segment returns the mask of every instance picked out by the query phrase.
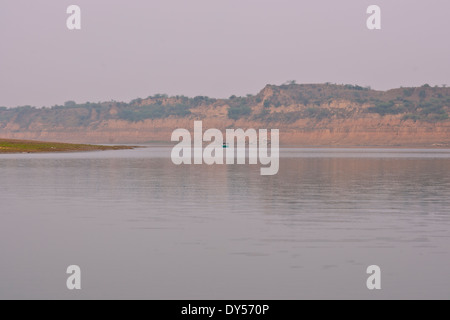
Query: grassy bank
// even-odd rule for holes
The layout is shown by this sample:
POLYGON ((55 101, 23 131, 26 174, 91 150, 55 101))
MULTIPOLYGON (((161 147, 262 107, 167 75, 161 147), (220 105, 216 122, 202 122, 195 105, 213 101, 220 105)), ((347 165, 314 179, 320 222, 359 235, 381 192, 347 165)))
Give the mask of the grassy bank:
POLYGON ((133 149, 133 147, 121 146, 108 146, 94 145, 76 144, 58 143, 46 142, 32 141, 14 140, 10 140, 0 139, 0 153, 37 153, 60 152, 76 152, 99 151, 114 150, 133 149))

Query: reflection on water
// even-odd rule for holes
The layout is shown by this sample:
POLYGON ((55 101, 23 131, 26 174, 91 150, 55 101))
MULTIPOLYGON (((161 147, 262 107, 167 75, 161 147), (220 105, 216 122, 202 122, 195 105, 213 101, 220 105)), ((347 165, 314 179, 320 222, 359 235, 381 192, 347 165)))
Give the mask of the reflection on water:
POLYGON ((450 298, 450 150, 312 149, 286 149, 282 151, 279 174, 275 176, 260 176, 260 166, 174 166, 170 160, 170 148, 154 147, 145 149, 92 153, 35 155, 0 155, 0 298, 139 298, 162 299, 197 298, 269 299, 332 298, 450 298), (65 269, 72 264, 79 264, 83 273, 83 291, 74 293, 65 290, 65 269), (383 269, 383 291, 370 293, 365 286, 367 265, 378 264, 383 269))

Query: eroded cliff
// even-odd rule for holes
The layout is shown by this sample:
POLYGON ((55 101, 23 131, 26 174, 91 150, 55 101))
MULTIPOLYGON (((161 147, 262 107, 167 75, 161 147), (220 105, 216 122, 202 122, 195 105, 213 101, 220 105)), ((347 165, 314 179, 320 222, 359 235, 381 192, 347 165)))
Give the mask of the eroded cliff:
POLYGON ((203 120, 204 129, 217 128, 224 131, 228 128, 280 129, 280 142, 285 145, 314 146, 386 146, 443 147, 450 146, 450 122, 447 117, 450 110, 450 89, 425 86, 418 88, 403 88, 382 92, 356 86, 341 86, 329 84, 317 85, 301 85, 291 84, 282 86, 266 86, 258 95, 225 99, 173 97, 158 95, 144 99, 136 99, 129 103, 111 102, 78 104, 69 102, 64 106, 40 109, 31 107, 24 107, 12 109, 0 108, 0 137, 8 139, 25 139, 80 143, 128 143, 169 142, 174 129, 181 128, 192 130, 195 120, 203 120))

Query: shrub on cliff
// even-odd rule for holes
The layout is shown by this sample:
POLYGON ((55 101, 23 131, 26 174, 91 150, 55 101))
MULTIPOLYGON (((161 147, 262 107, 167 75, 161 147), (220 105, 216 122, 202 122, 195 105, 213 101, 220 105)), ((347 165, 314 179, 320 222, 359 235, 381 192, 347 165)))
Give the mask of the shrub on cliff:
POLYGON ((167 118, 171 116, 181 117, 185 117, 191 114, 191 111, 189 110, 189 106, 179 104, 177 105, 172 105, 164 106, 160 104, 152 104, 154 105, 142 106, 144 107, 128 108, 122 110, 117 114, 120 119, 132 122, 136 122, 143 121, 149 119, 160 119, 167 118))
POLYGON ((228 116, 230 119, 237 120, 241 118, 249 115, 252 113, 252 109, 248 106, 244 105, 240 105, 238 106, 233 106, 229 107, 228 112, 228 116))
POLYGON ((319 120, 328 119, 326 118, 331 118, 333 114, 329 109, 320 108, 316 107, 309 107, 311 108, 307 108, 305 114, 307 118, 311 118, 319 120))
POLYGON ((414 93, 415 89, 414 91, 414 88, 404 88, 403 91, 403 95, 406 97, 411 97, 414 93))
POLYGON ((371 113, 376 113, 382 116, 389 115, 395 115, 405 113, 407 110, 404 105, 397 106, 394 101, 391 101, 387 102, 377 102, 374 107, 372 107, 368 108, 368 112, 371 113))

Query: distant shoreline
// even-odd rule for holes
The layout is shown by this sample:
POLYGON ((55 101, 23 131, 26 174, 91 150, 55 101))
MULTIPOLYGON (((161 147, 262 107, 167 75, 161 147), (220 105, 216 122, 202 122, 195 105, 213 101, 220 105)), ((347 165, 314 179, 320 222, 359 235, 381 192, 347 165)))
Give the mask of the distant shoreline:
POLYGON ((135 143, 139 144, 154 141, 170 142, 173 131, 181 127, 193 133, 195 121, 202 121, 204 129, 216 128, 223 133, 228 129, 278 129, 280 133, 280 145, 324 146, 341 147, 405 147, 450 148, 450 87, 432 87, 428 85, 412 88, 399 88, 386 91, 377 91, 354 85, 310 84, 301 85, 290 84, 281 86, 267 85, 257 94, 244 97, 231 96, 227 99, 200 97, 190 98, 183 96, 156 95, 133 100, 128 103, 112 101, 93 103, 77 103, 69 100, 63 105, 46 108, 27 106, 15 108, 0 108, 0 137, 10 139, 55 141, 64 143, 117 144, 135 143))
MULTIPOLYGON (((106 145, 63 143, 43 141, 6 139, 0 139, 0 154, 43 153, 60 153, 104 151, 113 150, 131 150, 137 148, 144 147, 159 146, 163 145, 169 147, 173 147, 176 143, 157 141, 150 141, 139 146, 133 145, 106 145)), ((334 149, 338 150, 343 149, 409 149, 450 150, 450 145, 399 145, 395 146, 389 145, 384 146, 380 145, 311 145, 289 144, 280 145, 281 149, 299 148, 300 149, 334 149)))
POLYGON ((100 145, 80 144, 60 143, 46 142, 40 141, 20 140, 0 139, 0 154, 34 153, 46 153, 69 152, 83 152, 96 151, 119 150, 125 150, 133 149, 136 147, 128 146, 108 146, 100 145))

